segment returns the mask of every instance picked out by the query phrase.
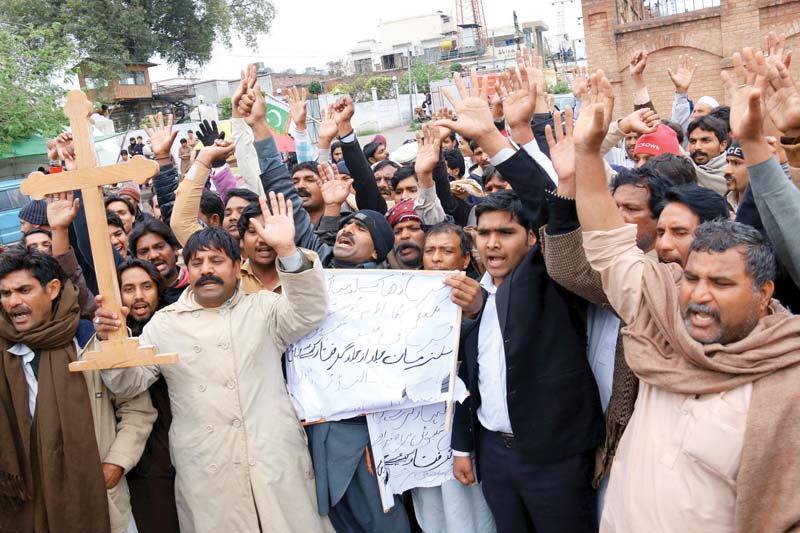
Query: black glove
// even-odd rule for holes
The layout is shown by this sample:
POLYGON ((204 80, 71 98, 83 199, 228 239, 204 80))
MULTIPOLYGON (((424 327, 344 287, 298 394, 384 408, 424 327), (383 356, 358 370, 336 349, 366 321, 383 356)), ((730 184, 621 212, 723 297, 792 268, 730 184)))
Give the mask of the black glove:
POLYGON ((177 171, 174 165, 171 165, 163 170, 152 180, 153 190, 158 199, 162 221, 169 226, 172 211, 175 201, 175 192, 179 184, 179 179, 177 171))
MULTIPOLYGON (((217 139, 224 140, 225 132, 219 132, 216 121, 211 121, 210 125, 209 120, 203 120, 199 127, 201 129, 195 133, 204 146, 212 146, 217 139)), ((218 168, 224 165, 226 161, 224 160, 217 161, 212 161, 212 168, 218 168)))

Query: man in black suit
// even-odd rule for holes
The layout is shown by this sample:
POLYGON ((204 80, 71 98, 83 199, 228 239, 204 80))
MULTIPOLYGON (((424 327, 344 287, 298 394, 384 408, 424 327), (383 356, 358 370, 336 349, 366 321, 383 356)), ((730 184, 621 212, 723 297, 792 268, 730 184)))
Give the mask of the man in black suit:
MULTIPOLYGON (((460 101, 455 102, 458 121, 438 121, 442 125, 477 141, 515 190, 490 194, 477 208, 477 247, 487 271, 480 283, 483 290, 468 304, 461 305, 469 321, 462 327, 460 375, 470 391, 469 401, 457 407, 451 445, 456 456, 453 473, 465 485, 474 482, 470 454, 474 455, 485 495, 500 532, 588 532, 597 530, 596 495, 591 485, 596 447, 601 443, 604 431, 598 390, 586 356, 586 302, 557 285, 548 275, 535 233, 546 217, 545 194, 557 188, 544 170, 527 154, 527 148, 519 150, 496 130, 485 97, 468 97, 463 93, 460 101)), ((526 99, 514 93, 506 101, 513 105, 526 99)), ((505 116, 521 114, 509 105, 505 116)), ((479 87, 477 76, 473 73, 472 88, 479 87)), ((534 90, 517 86, 515 93, 534 90)))

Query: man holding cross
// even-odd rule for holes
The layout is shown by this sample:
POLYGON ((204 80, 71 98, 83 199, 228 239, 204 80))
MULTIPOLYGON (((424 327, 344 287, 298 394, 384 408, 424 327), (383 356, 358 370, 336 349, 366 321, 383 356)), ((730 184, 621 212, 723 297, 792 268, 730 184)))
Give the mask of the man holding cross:
MULTIPOLYGON (((140 342, 155 345, 159 351, 176 351, 181 357, 179 364, 161 367, 149 366, 104 371, 104 379, 112 390, 128 394, 144 392, 162 374, 168 385, 173 418, 170 430, 170 448, 176 471, 176 499, 181 530, 185 532, 243 531, 317 532, 331 529, 327 520, 318 515, 313 471, 304 433, 290 402, 281 371, 281 354, 288 345, 311 331, 323 320, 327 306, 325 281, 317 254, 298 250, 295 245, 291 203, 270 192, 271 213, 261 198, 263 225, 257 217, 251 220, 264 242, 276 252, 282 295, 263 290, 249 295, 241 287, 239 244, 222 228, 207 228, 190 236, 182 253, 189 272, 190 285, 177 302, 157 312, 144 328, 140 342), (253 324, 260 316, 261 326, 253 324)), ((102 308, 96 317, 98 335, 117 330, 122 325, 117 316, 102 308)))

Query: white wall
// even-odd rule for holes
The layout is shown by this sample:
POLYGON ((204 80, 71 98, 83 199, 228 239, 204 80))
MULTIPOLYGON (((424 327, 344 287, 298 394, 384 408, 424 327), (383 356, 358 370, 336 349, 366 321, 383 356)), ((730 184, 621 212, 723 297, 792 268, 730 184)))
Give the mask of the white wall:
MULTIPOLYGON (((408 125, 410 113, 409 106, 409 95, 400 95, 400 99, 392 99, 355 103, 356 109, 351 123, 356 132, 371 130, 379 131, 404 125, 408 125)), ((319 96, 320 108, 325 110, 329 104, 334 102, 340 95, 324 94, 319 96)), ((412 97, 413 108, 420 106, 424 100, 424 95, 415 93, 412 97)))

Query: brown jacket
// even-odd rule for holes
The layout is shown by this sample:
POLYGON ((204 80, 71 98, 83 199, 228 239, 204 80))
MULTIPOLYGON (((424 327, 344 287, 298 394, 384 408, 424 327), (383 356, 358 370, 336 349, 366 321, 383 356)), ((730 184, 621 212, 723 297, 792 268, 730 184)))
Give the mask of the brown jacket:
MULTIPOLYGON (((569 233, 552 236, 547 234, 547 226, 543 226, 540 231, 540 244, 549 276, 557 283, 573 293, 602 308, 615 313, 604 293, 600 274, 592 269, 586 258, 582 242, 582 232, 580 228, 569 233)), ((618 443, 632 414, 638 390, 638 381, 628 367, 625 361, 621 335, 617 336, 612 394, 606 413, 606 438, 602 447, 598 450, 595 469, 594 486, 598 487, 602 479, 609 474, 618 443)))

